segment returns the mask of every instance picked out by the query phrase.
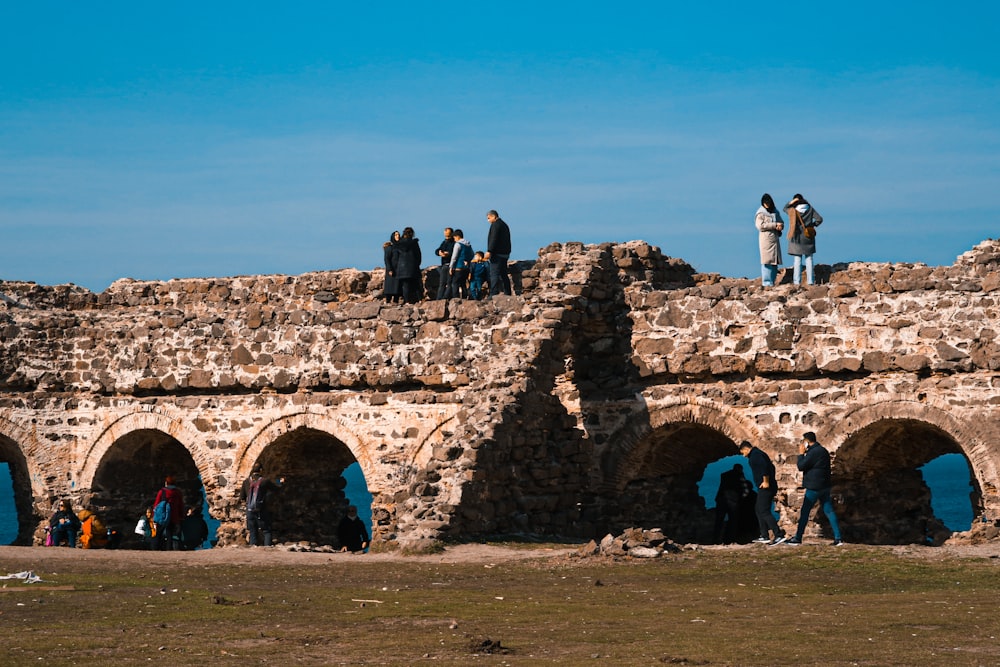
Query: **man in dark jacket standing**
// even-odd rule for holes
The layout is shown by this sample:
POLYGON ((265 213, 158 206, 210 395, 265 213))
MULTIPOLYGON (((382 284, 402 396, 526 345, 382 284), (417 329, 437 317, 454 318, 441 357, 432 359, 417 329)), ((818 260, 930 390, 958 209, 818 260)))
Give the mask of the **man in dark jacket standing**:
POLYGON ((447 227, 443 230, 444 239, 435 252, 441 259, 439 270, 439 284, 436 298, 440 300, 450 298, 450 266, 455 242, 453 236, 453 228, 447 227))
POLYGON ((268 500, 273 493, 279 491, 285 480, 283 476, 274 481, 263 476, 262 471, 259 467, 254 467, 249 479, 245 481, 241 495, 246 502, 246 521, 248 536, 248 542, 250 546, 258 546, 258 532, 262 533, 263 541, 263 546, 272 546, 272 526, 270 508, 268 500))
POLYGON ((486 252, 484 258, 488 261, 490 275, 489 279, 491 296, 499 294, 501 290, 507 295, 512 295, 511 282, 508 267, 508 262, 511 252, 511 240, 509 227, 499 216, 496 210, 490 210, 487 215, 487 219, 490 225, 486 252))
POLYGON ((797 459, 797 467, 803 474, 803 485, 806 490, 795 537, 786 542, 791 545, 800 545, 813 507, 818 500, 830 524, 834 539, 833 546, 839 546, 843 543, 838 521, 835 514, 831 498, 831 461, 829 452, 819 444, 813 432, 805 432, 800 445, 800 453, 797 459))
POLYGON ((766 453, 744 440, 739 445, 740 452, 748 461, 750 467, 754 485, 757 490, 755 505, 755 513, 759 524, 760 536, 754 542, 775 545, 786 541, 786 534, 778 525, 772 511, 773 502, 778 490, 773 463, 766 453), (773 533, 773 539, 769 536, 773 533))

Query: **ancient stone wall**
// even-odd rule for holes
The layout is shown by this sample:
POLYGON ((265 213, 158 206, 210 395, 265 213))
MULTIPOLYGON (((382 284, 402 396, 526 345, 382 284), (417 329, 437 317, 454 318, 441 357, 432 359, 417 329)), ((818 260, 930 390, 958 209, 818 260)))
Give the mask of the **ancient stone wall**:
POLYGON ((969 459, 976 486, 974 502, 991 527, 1000 514, 997 389, 1000 280, 997 242, 985 242, 950 266, 849 264, 822 268, 827 284, 763 289, 754 281, 706 275, 640 241, 623 244, 552 244, 517 269, 522 294, 484 302, 426 301, 412 306, 380 303, 381 272, 344 271, 162 282, 119 281, 100 295, 75 287, 6 282, 0 288, 13 301, 0 306, 0 457, 9 462, 14 480, 23 542, 40 537, 39 526, 58 496, 94 505, 123 527, 132 524, 168 472, 179 477, 190 503, 204 493, 224 543, 241 540, 240 489, 254 464, 289 480, 276 502, 280 538, 337 544, 335 533, 314 518, 326 506, 337 520, 346 505, 339 474, 357 460, 372 494, 376 540, 401 543, 507 533, 593 537, 634 525, 662 528, 679 541, 708 540, 712 517, 697 494, 696 483, 707 463, 736 452, 736 443, 748 438, 770 453, 779 465, 783 521, 797 518, 795 446, 803 430, 814 430, 835 455, 838 504, 850 539, 872 542, 919 541, 941 533, 917 467, 941 453, 961 453, 969 459))

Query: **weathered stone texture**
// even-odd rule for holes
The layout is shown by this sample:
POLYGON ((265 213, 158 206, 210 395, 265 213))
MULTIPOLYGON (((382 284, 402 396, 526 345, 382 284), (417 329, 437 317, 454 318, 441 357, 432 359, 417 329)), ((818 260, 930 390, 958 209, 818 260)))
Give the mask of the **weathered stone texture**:
POLYGON ((629 526, 662 527, 672 539, 703 540, 711 519, 695 488, 703 467, 749 438, 770 453, 779 467, 783 521, 795 519, 795 443, 803 430, 814 430, 833 452, 841 481, 836 492, 853 538, 865 541, 912 541, 939 532, 916 468, 939 453, 961 452, 969 459, 976 486, 972 501, 986 517, 1000 516, 997 404, 1000 318, 997 272, 1000 244, 987 240, 948 267, 856 263, 819 268, 824 285, 762 289, 756 281, 702 274, 646 243, 552 244, 515 268, 522 294, 483 302, 431 301, 405 305, 380 303, 381 270, 151 282, 121 280, 99 295, 76 287, 7 282, 1 288, 14 302, 0 305, 0 460, 9 461, 15 480, 22 543, 31 539, 55 498, 65 495, 100 508, 126 527, 155 493, 165 471, 179 473, 191 501, 204 489, 211 511, 223 521, 222 542, 240 539, 240 486, 254 464, 290 478, 277 509, 285 539, 336 543, 330 528, 313 528, 316 506, 330 505, 339 513, 347 503, 335 480, 346 466, 358 461, 373 495, 376 540, 405 543, 484 534, 521 533, 594 537, 629 526), (873 505, 889 493, 904 497, 881 518, 873 505))

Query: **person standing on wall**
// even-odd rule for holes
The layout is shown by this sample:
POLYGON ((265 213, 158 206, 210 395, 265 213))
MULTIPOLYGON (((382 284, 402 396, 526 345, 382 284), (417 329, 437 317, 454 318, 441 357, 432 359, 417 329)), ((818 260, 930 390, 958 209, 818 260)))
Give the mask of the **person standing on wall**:
POLYGON ((402 298, 402 291, 397 277, 395 276, 393 266, 393 255, 395 243, 399 241, 401 237, 399 231, 393 231, 390 236, 390 240, 383 244, 385 274, 383 290, 383 298, 390 303, 394 303, 399 302, 402 298))
POLYGON ((490 278, 490 296, 498 295, 501 291, 507 295, 512 295, 511 281, 508 267, 508 263, 511 252, 511 240, 509 227, 499 216, 497 210, 490 210, 486 216, 490 226, 487 244, 487 250, 483 258, 489 262, 490 278))
POLYGON ((748 461, 757 493, 754 510, 759 526, 759 537, 754 542, 775 545, 786 541, 786 533, 778 525, 772 511, 773 502, 778 490, 773 463, 766 453, 744 440, 739 445, 740 452, 748 461))
POLYGON ((280 477, 275 482, 263 476, 262 471, 259 467, 255 467, 251 473, 250 478, 244 483, 242 495, 246 502, 246 522, 249 546, 259 546, 258 533, 262 533, 263 546, 272 546, 272 518, 269 505, 269 499, 272 494, 280 489, 286 478, 280 477))
POLYGON ((453 250, 455 245, 452 228, 448 227, 443 229, 444 239, 435 252, 441 259, 439 269, 439 283, 436 298, 438 300, 450 298, 450 273, 453 250))
POLYGON ((765 193, 761 199, 761 205, 755 214, 755 225, 759 233, 759 249, 762 268, 762 286, 773 286, 776 280, 778 267, 782 262, 780 245, 781 233, 784 227, 782 218, 776 208, 773 199, 769 194, 765 193))
POLYGON ((460 229, 456 229, 453 234, 454 246, 450 262, 449 273, 450 287, 449 298, 467 299, 469 295, 468 288, 470 269, 474 253, 470 242, 464 238, 464 232, 460 229))
POLYGON ((818 500, 830 524, 833 535, 833 546, 839 546, 843 544, 840 528, 833 506, 831 496, 832 481, 830 453, 817 440, 814 432, 805 432, 802 437, 797 464, 798 469, 803 473, 803 485, 806 490, 795 536, 785 543, 792 545, 801 545, 811 510, 818 500))
POLYGON ((167 476, 164 483, 164 487, 159 490, 155 498, 153 505, 156 550, 180 550, 180 527, 185 515, 184 501, 182 492, 175 485, 175 477, 167 476))
POLYGON ((806 284, 810 285, 814 284, 813 256, 816 251, 816 229, 823 221, 822 217, 801 194, 795 194, 791 201, 785 205, 785 210, 789 220, 788 247, 788 253, 794 257, 793 280, 794 284, 801 285, 802 264, 804 259, 806 274, 806 284))
POLYGON ((404 303, 412 304, 418 302, 422 296, 423 291, 420 266, 422 259, 419 241, 414 235, 413 227, 407 227, 403 230, 401 239, 393 245, 392 260, 393 276, 398 279, 404 303))

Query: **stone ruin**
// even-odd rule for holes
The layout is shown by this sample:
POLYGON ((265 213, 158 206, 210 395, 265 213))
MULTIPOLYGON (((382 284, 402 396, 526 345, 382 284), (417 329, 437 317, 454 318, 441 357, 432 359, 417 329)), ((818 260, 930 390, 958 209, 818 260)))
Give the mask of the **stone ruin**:
MULTIPOLYGON (((834 454, 835 498, 847 541, 878 544, 942 542, 950 535, 935 517, 918 467, 944 453, 962 454, 969 463, 976 523, 967 539, 994 539, 1000 514, 997 405, 1000 401, 1000 243, 990 239, 946 266, 858 263, 819 267, 822 285, 761 288, 758 281, 702 274, 646 243, 553 243, 515 267, 520 294, 479 302, 452 300, 403 305, 380 302, 382 270, 159 281, 119 280, 99 295, 73 285, 47 286, 9 281, 0 285, 8 300, 0 305, 0 461, 8 462, 14 483, 20 544, 38 543, 45 520, 59 497, 96 508, 126 534, 169 472, 177 477, 189 503, 202 498, 220 524, 220 544, 244 544, 240 488, 254 465, 289 479, 275 506, 278 540, 337 546, 333 527, 346 506, 342 472, 357 462, 371 491, 375 544, 410 546, 496 535, 524 535, 589 540, 637 526, 658 526, 674 542, 711 542, 713 516, 696 489, 706 464, 737 452, 737 443, 746 438, 768 452, 778 467, 778 510, 787 528, 795 520, 801 500, 794 450, 802 431, 812 430, 834 454)), ((821 519, 810 531, 826 531, 821 519)))

